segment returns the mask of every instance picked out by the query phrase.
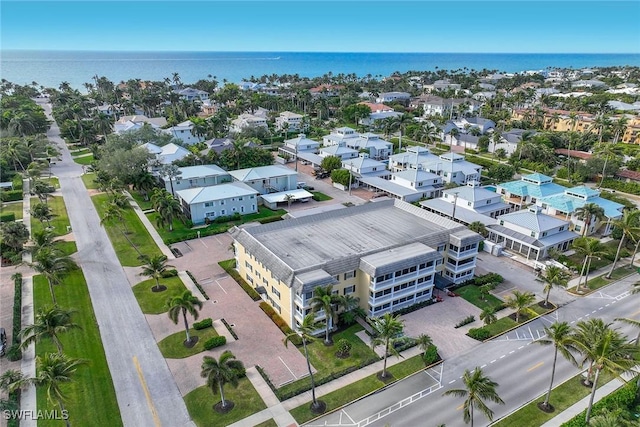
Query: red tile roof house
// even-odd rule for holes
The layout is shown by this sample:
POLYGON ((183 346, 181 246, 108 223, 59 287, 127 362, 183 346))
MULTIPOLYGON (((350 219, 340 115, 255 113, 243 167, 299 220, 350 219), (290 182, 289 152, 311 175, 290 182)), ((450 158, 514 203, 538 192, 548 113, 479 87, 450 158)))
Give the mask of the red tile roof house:
POLYGON ((574 150, 562 149, 555 149, 555 153, 557 154, 579 159, 581 162, 585 162, 593 156, 593 154, 586 152, 574 150))
POLYGON ((621 169, 616 173, 616 177, 624 179, 627 182, 633 181, 640 182, 640 172, 623 169, 621 169))

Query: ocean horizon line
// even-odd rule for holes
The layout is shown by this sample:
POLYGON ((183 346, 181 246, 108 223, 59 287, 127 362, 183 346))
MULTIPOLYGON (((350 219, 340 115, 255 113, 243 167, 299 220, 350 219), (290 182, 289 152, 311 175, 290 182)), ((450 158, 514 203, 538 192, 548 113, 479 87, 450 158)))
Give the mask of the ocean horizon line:
POLYGON ((457 54, 466 55, 574 55, 605 55, 609 56, 622 55, 636 55, 640 56, 640 52, 490 52, 438 51, 310 51, 266 50, 158 50, 133 50, 111 49, 44 49, 0 48, 0 52, 59 52, 80 53, 84 52, 91 53, 101 52, 116 53, 225 53, 281 53, 304 54, 381 54, 390 55, 397 54, 401 55, 412 54, 420 55, 429 54, 442 54, 453 55, 457 54))

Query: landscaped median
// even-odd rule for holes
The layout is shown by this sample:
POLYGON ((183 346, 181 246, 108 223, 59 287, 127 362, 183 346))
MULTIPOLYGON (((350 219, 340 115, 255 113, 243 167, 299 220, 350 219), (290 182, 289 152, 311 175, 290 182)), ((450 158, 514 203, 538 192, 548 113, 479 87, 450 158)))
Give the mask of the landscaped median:
POLYGON ((182 294, 187 290, 182 281, 178 276, 173 277, 163 278, 159 279, 159 284, 166 287, 166 290, 161 292, 153 292, 152 289, 156 284, 154 279, 146 280, 133 286, 133 292, 143 313, 148 314, 160 314, 169 311, 168 302, 171 298, 182 294))
POLYGON ((588 291, 582 291, 584 289, 583 285, 580 292, 577 292, 575 288, 570 290, 571 293, 582 296, 587 295, 595 291, 616 281, 626 277, 636 272, 636 267, 627 264, 617 268, 612 272, 611 278, 607 279, 605 273, 600 276, 595 277, 591 278, 587 281, 588 291))
MULTIPOLYGON (((65 204, 63 198, 60 196, 53 196, 47 199, 47 203, 53 215, 49 223, 45 222, 44 224, 40 221, 33 218, 31 220, 31 233, 34 234, 42 231, 46 227, 50 227, 55 236, 61 236, 70 232, 70 224, 65 204)), ((32 209, 39 201, 37 197, 31 197, 31 205, 32 209)))
POLYGON ((520 316, 518 323, 511 317, 515 315, 510 315, 499 319, 492 323, 479 328, 471 328, 467 334, 470 337, 480 341, 484 341, 503 334, 519 327, 531 321, 540 316, 548 313, 556 309, 552 304, 550 308, 541 307, 539 303, 535 303, 526 308, 520 316))

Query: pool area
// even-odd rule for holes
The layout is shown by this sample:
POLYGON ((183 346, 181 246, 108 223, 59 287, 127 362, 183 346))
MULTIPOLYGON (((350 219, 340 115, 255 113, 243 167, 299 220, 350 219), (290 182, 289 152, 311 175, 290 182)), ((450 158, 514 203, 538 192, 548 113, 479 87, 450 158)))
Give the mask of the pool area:
POLYGON ((494 186, 484 186, 485 189, 493 192, 496 192, 496 187, 494 186))

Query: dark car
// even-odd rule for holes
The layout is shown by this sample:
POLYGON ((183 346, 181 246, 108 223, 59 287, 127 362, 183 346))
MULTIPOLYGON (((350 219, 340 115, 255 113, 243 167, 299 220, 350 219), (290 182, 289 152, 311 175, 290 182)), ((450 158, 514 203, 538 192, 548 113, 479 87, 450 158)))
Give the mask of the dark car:
POLYGON ((0 356, 4 356, 5 352, 7 339, 6 332, 4 328, 0 328, 0 356))

